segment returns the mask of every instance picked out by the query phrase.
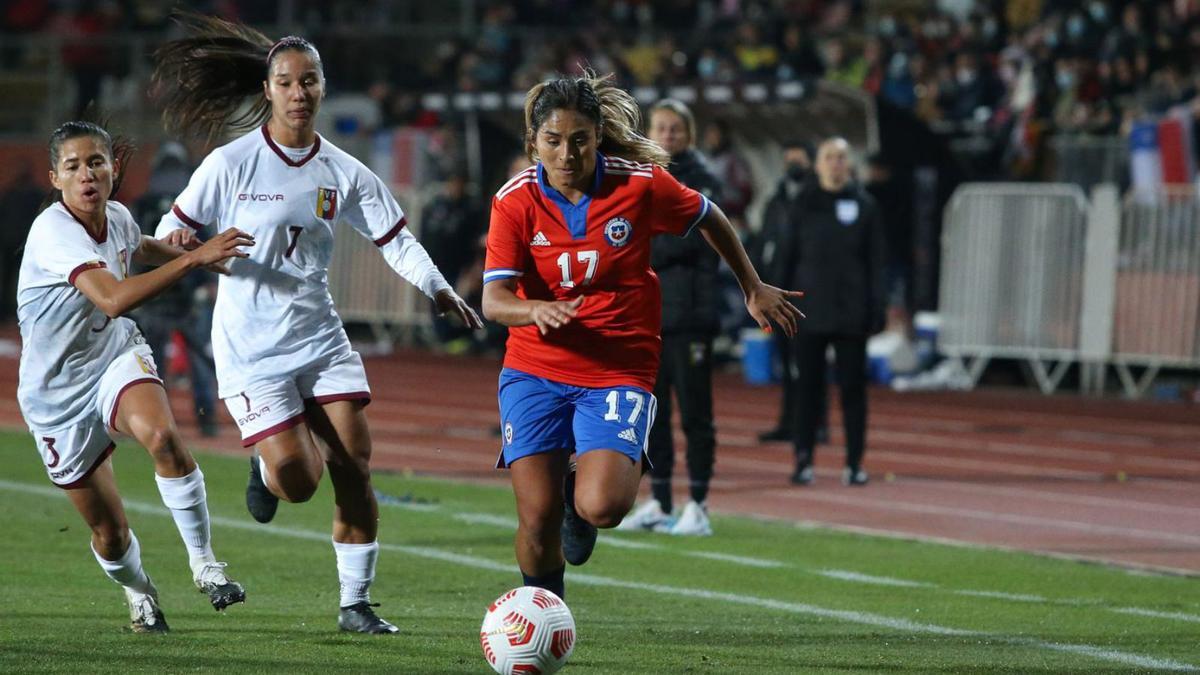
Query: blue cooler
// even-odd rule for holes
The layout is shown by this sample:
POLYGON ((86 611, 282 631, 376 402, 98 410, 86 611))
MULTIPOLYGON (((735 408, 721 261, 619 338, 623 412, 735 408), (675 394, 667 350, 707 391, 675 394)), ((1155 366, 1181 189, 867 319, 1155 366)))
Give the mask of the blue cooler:
POLYGON ((744 377, 747 383, 755 385, 770 385, 777 381, 773 368, 775 343, 771 336, 758 328, 746 328, 741 331, 740 338, 742 349, 742 363, 744 377))
POLYGON ((940 316, 934 312, 916 312, 913 323, 918 361, 918 370, 928 370, 936 361, 937 351, 937 339, 940 326, 940 316))

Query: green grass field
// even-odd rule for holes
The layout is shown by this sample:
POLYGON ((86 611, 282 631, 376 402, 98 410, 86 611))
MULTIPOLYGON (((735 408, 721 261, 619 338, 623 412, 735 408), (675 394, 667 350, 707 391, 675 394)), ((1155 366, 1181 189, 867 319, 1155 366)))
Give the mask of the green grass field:
MULTIPOLYGON (((1140 574, 1023 554, 905 541, 717 515, 712 539, 678 539, 660 535, 604 534, 591 563, 567 573, 568 598, 580 635, 568 672, 599 673, 1013 672, 1084 673, 1187 669, 1200 664, 1200 580, 1140 574)), ((138 447, 126 443, 114 456, 119 483, 172 632, 164 636, 131 635, 122 594, 91 559, 86 526, 58 490, 50 485, 26 434, 0 432, 0 520, 4 527, 0 553, 0 672, 394 672, 399 673, 488 672, 476 636, 487 602, 520 582, 511 547, 515 517, 508 489, 378 474, 375 486, 388 495, 413 497, 413 503, 381 505, 381 556, 372 599, 383 603, 379 613, 402 628, 401 636, 346 635, 336 631, 337 578, 329 536, 331 491, 327 487, 307 505, 282 505, 274 523, 265 527, 251 521, 242 504, 246 460, 197 453, 207 479, 216 551, 247 589, 248 601, 218 615, 191 585, 184 549, 155 489, 150 461, 138 447)))

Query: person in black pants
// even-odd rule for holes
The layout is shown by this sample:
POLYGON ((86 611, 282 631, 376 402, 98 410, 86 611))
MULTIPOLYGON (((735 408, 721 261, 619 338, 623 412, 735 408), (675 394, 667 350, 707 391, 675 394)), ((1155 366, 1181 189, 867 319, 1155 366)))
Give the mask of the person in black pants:
MULTIPOLYGON (((779 268, 775 263, 783 233, 796 227, 797 214, 804 186, 811 175, 815 148, 809 143, 795 139, 783 143, 785 172, 765 209, 761 229, 750 251, 757 268, 767 275, 764 280, 771 284, 784 283, 790 278, 777 279, 770 276, 779 268)), ((773 333, 772 338, 782 374, 782 395, 778 422, 773 429, 759 434, 759 442, 792 441, 794 433, 795 376, 791 340, 781 333, 773 333)), ((818 443, 828 442, 827 407, 822 397, 816 437, 818 443)))
POLYGON ((866 338, 883 329, 886 315, 885 240, 881 215, 873 198, 851 179, 850 147, 844 139, 832 138, 819 145, 815 165, 815 176, 806 183, 798 212, 798 226, 791 229, 780 247, 778 278, 787 278, 793 288, 803 288, 806 295, 796 303, 806 316, 792 345, 795 364, 794 445, 796 464, 791 481, 805 486, 814 480, 812 465, 820 401, 825 396, 826 349, 834 346, 846 441, 845 485, 865 485, 869 477, 862 467, 867 417, 866 364, 866 338))
MULTIPOLYGON (((715 440, 712 393, 712 344, 719 327, 717 274, 718 256, 697 231, 683 237, 657 237, 652 241, 651 264, 660 279, 662 295, 662 355, 654 393, 658 403, 658 413, 648 436, 652 497, 624 518, 618 529, 648 529, 683 535, 710 535, 711 526, 707 513, 706 500, 714 463, 715 440), (683 429, 687 442, 687 460, 691 498, 677 517, 672 518, 671 478, 674 464, 674 448, 671 426, 673 391, 678 402, 683 429)), ((648 136, 672 155, 669 171, 679 182, 718 202, 719 182, 706 165, 703 156, 693 148, 695 125, 691 111, 681 102, 666 98, 651 108, 648 136)))

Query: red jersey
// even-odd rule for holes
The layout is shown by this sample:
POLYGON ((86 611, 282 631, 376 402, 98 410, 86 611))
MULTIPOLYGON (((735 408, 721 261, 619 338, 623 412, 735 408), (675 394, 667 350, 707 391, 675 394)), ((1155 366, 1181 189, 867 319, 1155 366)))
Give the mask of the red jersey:
POLYGON ((662 167, 598 154, 592 189, 575 205, 548 184, 541 163, 512 177, 493 197, 484 276, 484 283, 516 276, 518 298, 561 302, 584 296, 578 315, 568 324, 543 336, 535 325, 510 328, 504 366, 562 383, 593 388, 627 385, 653 390, 660 356, 661 297, 658 279, 650 267, 650 241, 656 234, 684 235, 707 214, 711 204, 703 195, 682 185, 662 167))

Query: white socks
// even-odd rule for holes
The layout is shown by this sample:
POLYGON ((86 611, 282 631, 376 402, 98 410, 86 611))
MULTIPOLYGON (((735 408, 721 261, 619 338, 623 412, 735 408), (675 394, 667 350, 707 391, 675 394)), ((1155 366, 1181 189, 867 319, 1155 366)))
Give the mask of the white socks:
POLYGON ((340 607, 345 607, 359 603, 369 601, 369 587, 374 578, 375 566, 379 551, 378 541, 364 544, 341 543, 333 541, 336 557, 341 592, 340 607))
POLYGON ((270 489, 269 486, 268 471, 266 463, 261 454, 258 454, 258 461, 260 472, 264 485, 268 487, 268 491, 270 489))
POLYGON ((190 565, 194 572, 199 565, 216 561, 211 546, 210 520, 206 502, 206 493, 203 474, 198 466, 191 474, 177 478, 165 478, 156 474, 155 478, 163 502, 170 510, 177 527, 188 551, 190 565))
POLYGON ((140 554, 140 544, 135 534, 130 530, 130 543, 126 551, 118 560, 110 561, 103 558, 92 545, 92 551, 97 561, 109 578, 123 587, 140 594, 151 594, 154 590, 153 586, 143 569, 140 554))

